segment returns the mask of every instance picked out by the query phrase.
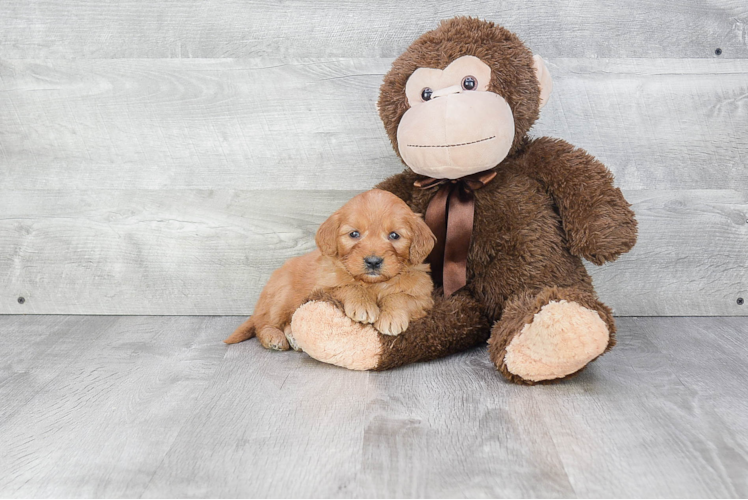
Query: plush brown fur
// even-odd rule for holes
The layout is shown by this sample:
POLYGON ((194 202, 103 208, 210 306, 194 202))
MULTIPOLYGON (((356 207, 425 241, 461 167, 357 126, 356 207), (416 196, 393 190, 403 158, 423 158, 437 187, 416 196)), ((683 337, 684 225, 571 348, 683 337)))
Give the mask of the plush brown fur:
POLYGON ((255 308, 255 313, 224 341, 229 344, 240 342, 256 335, 264 347, 285 351, 290 348, 286 336, 294 312, 313 291, 322 290, 334 297, 343 308, 347 316, 358 322, 371 323, 379 331, 387 335, 397 335, 406 329, 410 321, 423 317, 433 304, 431 294, 433 286, 428 274, 428 265, 422 263, 434 246, 434 236, 421 218, 412 212, 405 203, 388 192, 375 189, 354 197, 323 223, 317 231, 316 240, 318 250, 289 260, 273 274, 263 290, 255 308), (382 258, 381 264, 376 270, 366 266, 365 259, 372 256, 382 258), (350 236, 355 230, 359 236, 350 236))
MULTIPOLYGON (((467 262, 467 287, 450 298, 437 297, 433 310, 428 316, 413 323, 407 331, 394 339, 381 336, 382 354, 377 369, 385 369, 411 362, 437 358, 483 342, 490 336, 490 354, 498 369, 512 381, 533 384, 507 371, 503 361, 508 344, 546 303, 552 300, 572 300, 598 313, 610 330, 609 350, 615 343, 615 328, 610 309, 598 301, 582 257, 598 264, 613 261, 636 243, 637 225, 633 213, 606 167, 584 151, 563 141, 548 138, 530 139, 526 135, 539 113, 539 84, 533 71, 532 54, 514 34, 494 24, 469 18, 456 18, 442 23, 438 28, 416 40, 406 52, 396 59, 382 86, 379 102, 380 115, 396 152, 398 123, 408 107, 404 89, 411 72, 420 67, 442 69, 459 56, 474 55, 490 65, 493 73, 489 90, 507 99, 514 114, 516 133, 510 154, 495 169, 497 177, 475 193, 475 216, 472 240, 467 262)), ((424 213, 436 190, 422 190, 413 185, 419 177, 409 169, 386 180, 377 186, 400 197, 416 212, 424 213)))

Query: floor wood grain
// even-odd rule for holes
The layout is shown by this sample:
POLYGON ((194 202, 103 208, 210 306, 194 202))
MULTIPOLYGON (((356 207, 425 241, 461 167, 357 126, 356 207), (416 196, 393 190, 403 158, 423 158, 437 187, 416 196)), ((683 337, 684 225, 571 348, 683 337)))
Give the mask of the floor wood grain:
POLYGON ((252 341, 229 347, 219 341, 242 319, 237 317, 152 317, 0 316, 0 497, 274 497, 278 496, 347 497, 537 497, 745 497, 748 493, 748 369, 748 318, 618 318, 619 345, 576 378, 551 386, 522 387, 506 383, 494 370, 483 347, 441 360, 381 373, 351 372, 316 362, 303 354, 269 352, 252 341))

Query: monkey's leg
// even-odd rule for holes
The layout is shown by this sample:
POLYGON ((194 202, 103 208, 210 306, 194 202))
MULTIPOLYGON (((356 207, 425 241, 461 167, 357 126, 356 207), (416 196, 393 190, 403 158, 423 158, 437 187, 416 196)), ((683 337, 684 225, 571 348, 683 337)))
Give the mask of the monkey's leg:
POLYGON ((479 303, 463 290, 447 298, 435 294, 435 304, 427 316, 412 322, 405 331, 394 337, 381 334, 370 325, 357 323, 348 318, 333 297, 320 292, 296 311, 292 320, 293 344, 317 360, 355 370, 384 370, 410 363, 435 359, 461 351, 484 342, 490 334, 490 322, 482 315, 479 303))
POLYGON ((526 293, 516 296, 507 302, 500 320, 493 326, 489 346, 490 357, 501 373, 512 382, 531 385, 535 383, 561 379, 578 373, 590 362, 609 350, 615 345, 615 326, 610 309, 598 301, 593 290, 581 285, 577 287, 561 288, 552 287, 543 289, 538 293, 526 293))

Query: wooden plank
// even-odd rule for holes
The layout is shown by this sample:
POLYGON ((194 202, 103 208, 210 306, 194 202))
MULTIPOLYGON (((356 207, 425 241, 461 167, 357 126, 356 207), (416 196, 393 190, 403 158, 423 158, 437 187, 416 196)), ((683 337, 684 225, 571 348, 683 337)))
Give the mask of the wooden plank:
POLYGON ((748 328, 745 318, 636 318, 636 327, 663 353, 658 363, 667 363, 677 375, 679 381, 693 393, 698 395, 693 406, 716 416, 712 432, 724 435, 724 445, 719 448, 721 454, 730 454, 729 459, 720 464, 710 464, 713 468, 731 476, 737 492, 736 497, 745 496, 748 491, 748 478, 746 462, 748 446, 748 386, 745 382, 748 372, 745 360, 748 355, 748 343, 746 339, 748 328))
MULTIPOLYGON (((742 498, 748 494, 748 416, 744 410, 748 373, 745 368, 747 318, 618 318, 619 345, 577 377, 557 385, 525 387, 506 382, 496 371, 483 347, 444 359, 380 373, 353 372, 316 362, 303 353, 266 351, 254 340, 227 348, 219 339, 242 319, 237 317, 121 317, 115 318, 11 316, 0 318, 0 353, 18 352, 18 339, 52 330, 81 353, 11 415, 0 420, 0 490, 4 497, 377 497, 717 497, 742 498)), ((49 340, 29 343, 23 358, 43 362, 49 359, 49 340)), ((11 401, 24 394, 24 381, 16 377, 5 394, 11 401)))
POLYGON ((31 192, 3 192, 0 198, 0 213, 5 214, 0 224, 0 280, 7 284, 0 291, 3 310, 11 313, 54 314, 75 310, 82 314, 202 314, 242 314, 249 311, 272 270, 289 257, 314 249, 313 238, 319 224, 355 192, 198 191, 194 190, 150 191, 97 191, 79 192, 42 190, 31 192), (18 303, 18 296, 26 298, 23 304, 18 303))
POLYGON ((3 306, 16 313, 53 314, 74 310, 81 314, 199 314, 203 310, 213 314, 241 314, 250 310, 260 290, 274 268, 291 256, 314 249, 314 234, 322 221, 354 194, 350 192, 191 191, 101 191, 72 194, 68 191, 43 191, 2 193, 0 204, 4 218, 0 223, 0 275, 6 285, 1 290, 3 306), (22 305, 17 302, 20 295, 26 299, 22 305))
MULTIPOLYGON (((68 320, 69 338, 82 353, 32 398, 9 417, 0 421, 0 439, 4 444, 0 464, 0 489, 4 496, 23 497, 113 497, 132 496, 133 489, 140 494, 170 447, 180 428, 188 419, 202 391, 225 354, 225 347, 221 345, 220 336, 235 325, 237 318, 165 317, 109 317, 110 325, 94 325, 91 318, 76 319, 73 326, 68 320)), ((11 384, 10 399, 25 395, 23 380, 13 380, 11 384)), ((34 321, 27 318, 17 322, 13 328, 33 329, 34 321)), ((38 342, 39 362, 45 362, 46 345, 38 342)), ((12 326, 5 324, 3 334, 12 326)))
POLYGON ((245 496, 296 497, 430 497, 513 496, 517 492, 540 496, 565 497, 573 494, 554 449, 548 447, 549 437, 529 406, 519 402, 506 411, 507 400, 522 398, 517 387, 506 387, 493 369, 475 359, 476 352, 388 373, 354 373, 319 364, 303 356, 263 352, 255 341, 231 348, 210 389, 201 396, 205 404, 195 409, 193 419, 182 431, 142 496, 159 498, 177 491, 188 491, 190 496, 241 497, 245 496), (483 393, 485 383, 495 394, 483 393))
POLYGON ((117 318, 104 316, 97 317, 91 316, 76 318, 68 316, 39 316, 37 321, 30 321, 22 316, 6 315, 0 317, 0 329, 3 339, 0 355, 0 402, 0 422, 4 422, 19 409, 23 407, 37 394, 43 390, 76 360, 96 347, 93 340, 100 332, 109 329, 117 318))
MULTIPOLYGON (((539 413, 548 427, 571 483, 580 497, 688 497, 744 497, 748 491, 745 472, 748 468, 748 449, 735 442, 735 430, 728 427, 712 406, 711 397, 730 397, 730 386, 725 384, 731 378, 745 382, 745 369, 740 373, 713 370, 709 358, 700 356, 690 348, 695 341, 712 350, 715 346, 710 337, 703 338, 702 327, 710 328, 720 319, 710 318, 619 318, 619 345, 577 377, 564 384, 534 388, 531 395, 541 409, 539 413), (695 390, 683 381, 682 376, 701 376, 709 389, 705 392, 695 390), (672 351, 695 360, 685 371, 669 360, 672 351)), ((744 363, 745 348, 723 361, 733 366, 744 363)), ((745 331, 746 319, 736 317, 735 322, 745 331)), ((744 413, 740 422, 745 429, 746 419, 744 413)))
MULTIPOLYGON (((662 351, 667 362, 673 366, 682 384, 710 401, 716 396, 715 400, 724 397, 729 397, 731 402, 739 399, 748 400, 748 386, 741 381, 748 376, 748 367, 745 362, 748 352, 746 320, 739 318, 723 317, 718 319, 706 318, 637 318, 636 325, 656 347, 662 351), (714 391, 713 382, 715 378, 720 380, 720 391, 714 391), (662 330, 672 332, 671 336, 663 335, 662 330), (684 335, 686 331, 693 334, 684 335)), ((748 437, 748 428, 743 428, 744 437, 748 437)))
POLYGON ((397 370, 372 374, 369 381, 376 396, 367 407, 363 448, 363 472, 355 497, 402 498, 570 498, 577 497, 540 413, 545 409, 535 404, 525 387, 508 384, 497 372, 483 347, 435 362, 408 366, 397 370))
POLYGON ((278 56, 305 57, 395 57, 422 33, 435 27, 439 20, 458 15, 469 15, 496 21, 515 31, 538 53, 554 57, 709 57, 720 46, 723 50, 722 57, 748 57, 748 8, 743 0, 728 0, 706 3, 695 0, 637 0, 606 6, 592 0, 565 2, 524 2, 520 0, 479 0, 465 4, 436 4, 422 0, 407 2, 315 1, 313 6, 301 0, 274 2, 264 0, 223 2, 212 0, 196 4, 187 0, 163 0, 145 5, 133 0, 104 4, 73 0, 63 2, 12 0, 5 2, 0 23, 0 47, 7 58, 68 58, 177 57, 194 58, 278 56))
POLYGON ((0 93, 0 171, 5 187, 86 188, 177 188, 181 187, 263 189, 367 189, 375 182, 402 169, 389 144, 375 110, 376 90, 389 62, 374 60, 290 61, 252 60, 6 61, 0 62, 0 75, 8 91, 0 93))
POLYGON ((748 246, 748 192, 703 190, 684 191, 625 191, 626 198, 632 204, 639 223, 639 239, 633 250, 615 262, 599 267, 586 263, 601 299, 612 307, 615 314, 625 316, 689 316, 748 315, 748 257, 744 249, 748 246), (739 297, 744 299, 743 305, 739 304, 739 297))
MULTIPOLYGON (((5 189, 110 189, 238 188, 245 189, 366 189, 403 168, 389 144, 375 109, 381 77, 389 69, 390 59, 143 60, 0 61, 0 175, 5 189)), ((745 152, 748 148, 748 60, 628 59, 607 60, 559 59, 547 61, 554 78, 554 92, 532 133, 563 138, 599 157, 614 173, 620 186, 627 189, 729 189, 748 184, 745 152)))
MULTIPOLYGON (((0 191, 0 278, 6 285, 0 289, 0 313, 64 314, 248 314, 270 273, 288 258, 314 249, 313 236, 319 224, 356 191, 114 190, 67 191, 66 190, 0 191)), ((639 242, 633 251, 612 264, 599 268, 589 265, 602 300, 613 307, 617 315, 748 315, 748 304, 738 305, 738 297, 748 300, 748 267, 744 250, 748 245, 748 193, 723 190, 654 191, 624 191, 633 204, 640 224, 639 242)))
POLYGON ((226 348, 226 355, 209 386, 203 393, 198 404, 191 408, 189 422, 183 426, 170 449, 145 486, 142 498, 161 498, 173 496, 177 491, 191 497, 352 497, 357 488, 358 476, 362 473, 361 460, 366 404, 370 397, 368 372, 353 372, 320 363, 294 352, 265 351, 255 340, 226 348))
POLYGON ((587 150, 607 165, 616 176, 617 184, 624 189, 735 189, 748 183, 748 99, 748 66, 741 61, 734 65, 725 61, 665 60, 620 60, 608 61, 559 60, 548 62, 554 81, 554 92, 532 132, 535 136, 559 137, 587 150))

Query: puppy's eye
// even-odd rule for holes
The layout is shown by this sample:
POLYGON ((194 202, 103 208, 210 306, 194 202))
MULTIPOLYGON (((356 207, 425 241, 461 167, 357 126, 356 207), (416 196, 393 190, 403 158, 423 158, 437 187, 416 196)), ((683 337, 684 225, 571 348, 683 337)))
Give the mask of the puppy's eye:
POLYGON ((355 231, 350 232, 349 235, 351 238, 356 239, 360 237, 360 233, 359 232, 354 230, 355 231))
POLYGON ((462 81, 462 88, 466 90, 475 90, 477 87, 477 81, 475 77, 471 76, 466 76, 462 81))
POLYGON ((431 99, 433 91, 429 88, 427 87, 422 90, 421 95, 423 101, 428 101, 431 99))
POLYGON ((397 240, 401 237, 400 236, 399 234, 395 232, 391 232, 389 235, 389 239, 392 240, 397 240))

